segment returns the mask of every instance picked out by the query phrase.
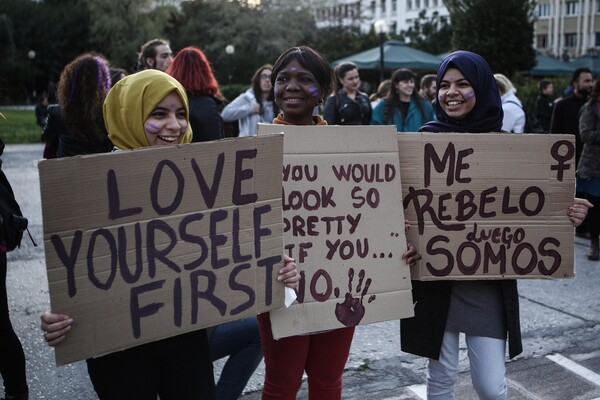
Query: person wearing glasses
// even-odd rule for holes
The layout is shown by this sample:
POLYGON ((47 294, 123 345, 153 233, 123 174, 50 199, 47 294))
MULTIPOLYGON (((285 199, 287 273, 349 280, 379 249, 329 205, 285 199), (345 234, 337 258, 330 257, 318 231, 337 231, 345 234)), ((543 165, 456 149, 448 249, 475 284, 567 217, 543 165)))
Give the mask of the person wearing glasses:
POLYGON ((252 87, 240 95, 225 107, 221 113, 222 118, 226 122, 238 121, 239 127, 239 137, 256 135, 257 129, 257 124, 261 122, 271 123, 277 112, 276 106, 273 101, 273 94, 271 80, 272 65, 266 64, 257 69, 252 78, 252 87))

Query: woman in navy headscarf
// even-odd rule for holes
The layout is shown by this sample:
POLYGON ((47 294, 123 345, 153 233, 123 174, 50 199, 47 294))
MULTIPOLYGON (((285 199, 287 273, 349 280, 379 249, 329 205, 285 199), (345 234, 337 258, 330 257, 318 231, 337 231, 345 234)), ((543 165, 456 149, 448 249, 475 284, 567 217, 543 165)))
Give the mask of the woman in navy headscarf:
MULTIPOLYGON (((459 333, 465 333, 473 385, 480 399, 505 399, 507 394, 505 374, 505 355, 507 338, 510 358, 515 357, 522 352, 517 284, 515 280, 481 280, 477 281, 437 281, 427 282, 413 281, 413 296, 415 307, 415 317, 401 321, 401 342, 403 351, 429 358, 427 382, 427 399, 454 399, 454 386, 458 376, 459 333)), ((499 132, 502 126, 503 114, 499 92, 492 72, 486 61, 479 55, 466 51, 456 51, 445 58, 440 65, 437 76, 437 100, 435 104, 436 120, 425 124, 419 131, 426 132, 453 132, 474 133, 499 132)), ((581 223, 589 205, 578 200, 567 212, 575 224, 581 223)))

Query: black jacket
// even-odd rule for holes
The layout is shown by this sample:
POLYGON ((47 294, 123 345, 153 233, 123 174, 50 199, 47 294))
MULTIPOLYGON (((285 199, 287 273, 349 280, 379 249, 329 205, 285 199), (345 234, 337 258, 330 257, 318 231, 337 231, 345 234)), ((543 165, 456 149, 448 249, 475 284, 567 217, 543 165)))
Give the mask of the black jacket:
MULTIPOLYGON (((443 281, 412 281, 413 301, 415 305, 415 317, 401 320, 401 349, 405 352, 438 360, 440 352, 448 314, 453 281, 445 280, 443 281)), ((513 358, 522 352, 518 293, 516 280, 497 280, 497 284, 501 286, 504 302, 506 323, 508 335, 509 357, 513 358)))
POLYGON ((348 97, 344 90, 340 90, 336 95, 330 96, 327 102, 323 113, 323 117, 329 125, 370 125, 372 109, 367 94, 358 91, 354 100, 348 97))
POLYGON ((221 101, 211 96, 203 95, 192 95, 188 93, 188 97, 190 113, 190 119, 193 135, 192 142, 200 142, 220 139, 224 137, 223 122, 220 112, 223 106, 221 101))
POLYGON ((550 130, 550 133, 559 134, 570 134, 575 135, 576 141, 576 165, 578 165, 583 145, 579 132, 579 112, 581 108, 586 102, 586 98, 581 98, 575 95, 571 95, 557 102, 553 111, 550 130))

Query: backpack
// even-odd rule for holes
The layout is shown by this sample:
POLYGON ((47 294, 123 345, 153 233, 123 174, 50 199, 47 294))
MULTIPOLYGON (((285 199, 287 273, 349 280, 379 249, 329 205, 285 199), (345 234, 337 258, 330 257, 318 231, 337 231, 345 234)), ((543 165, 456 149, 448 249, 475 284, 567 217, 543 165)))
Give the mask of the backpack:
POLYGON ((538 119, 531 115, 527 113, 524 107, 518 103, 510 100, 506 103, 511 103, 519 106, 523 111, 525 115, 525 120, 524 133, 544 133, 544 130, 542 124, 538 119))
MULTIPOLYGON (((11 186, 9 182, 1 168, 2 161, 0 159, 0 252, 9 252, 20 246, 24 230, 28 230, 28 222, 27 218, 23 217, 20 207, 16 200, 11 186)), ((0 155, 2 155, 4 148, 4 143, 0 138, 0 155)), ((37 245, 29 233, 30 237, 35 247, 37 245)))

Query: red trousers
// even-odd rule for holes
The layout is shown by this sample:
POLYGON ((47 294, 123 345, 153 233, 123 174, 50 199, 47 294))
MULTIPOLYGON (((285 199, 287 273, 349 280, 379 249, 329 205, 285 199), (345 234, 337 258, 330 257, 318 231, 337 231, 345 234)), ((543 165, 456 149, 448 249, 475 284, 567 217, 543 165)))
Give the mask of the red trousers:
POLYGON ((322 333, 310 334, 302 336, 295 336, 274 340, 272 336, 270 318, 268 313, 258 315, 258 320, 263 348, 266 373, 262 400, 295 400, 302 381, 303 372, 306 371, 308 378, 308 386, 309 400, 340 400, 342 389, 342 377, 345 365, 347 361, 354 332, 354 327, 342 328, 322 333))

